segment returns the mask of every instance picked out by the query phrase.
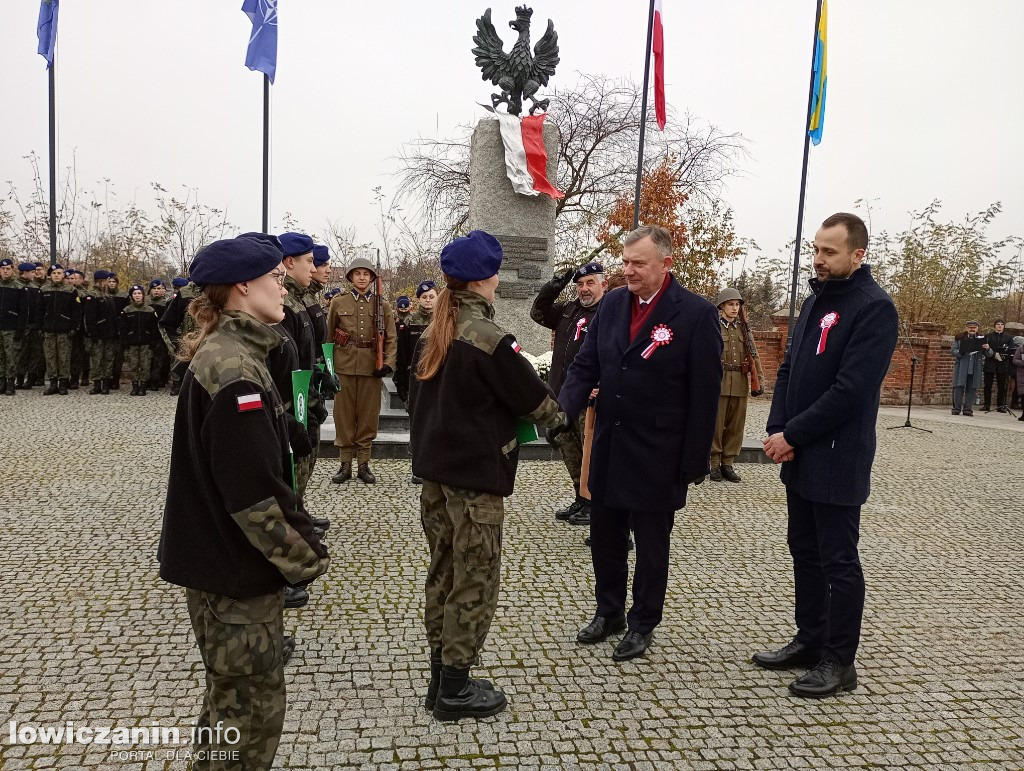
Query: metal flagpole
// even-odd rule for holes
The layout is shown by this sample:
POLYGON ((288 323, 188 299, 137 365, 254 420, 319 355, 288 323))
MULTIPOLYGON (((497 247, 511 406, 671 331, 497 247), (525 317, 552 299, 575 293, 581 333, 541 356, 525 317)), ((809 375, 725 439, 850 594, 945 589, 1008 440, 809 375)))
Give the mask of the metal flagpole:
POLYGON ((269 233, 269 152, 270 130, 270 78, 264 73, 263 135, 263 186, 262 209, 262 232, 269 233))
POLYGON ((801 179, 799 198, 790 300, 788 331, 787 336, 787 351, 791 344, 793 336, 799 274, 802 231, 810 140, 810 121, 813 101, 815 76, 814 65, 817 43, 818 30, 822 7, 822 0, 816 0, 816 12, 812 48, 807 110, 804 126, 804 140, 801 179))
POLYGON ((55 108, 55 74, 57 57, 54 49, 52 63, 48 70, 49 96, 49 212, 50 265, 56 264, 57 259, 57 216, 56 193, 56 153, 55 108))
POLYGON ((655 4, 655 0, 650 0, 649 16, 646 41, 646 48, 641 113, 641 120, 635 193, 634 206, 634 215, 633 228, 636 229, 639 225, 639 213, 642 179, 648 96, 648 89, 655 4))

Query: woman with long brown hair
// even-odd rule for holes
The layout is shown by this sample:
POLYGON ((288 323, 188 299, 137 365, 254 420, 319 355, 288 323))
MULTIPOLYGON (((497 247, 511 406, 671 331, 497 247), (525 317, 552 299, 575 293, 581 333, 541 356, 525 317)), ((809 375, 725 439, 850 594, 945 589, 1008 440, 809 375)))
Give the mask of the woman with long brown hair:
POLYGON ((521 418, 545 427, 569 426, 546 385, 520 351, 514 337, 494 323, 493 301, 503 252, 497 239, 484 231, 474 231, 444 247, 440 258, 446 286, 439 294, 432 321, 421 338, 414 355, 410 399, 413 474, 423 479, 421 494, 421 518, 432 556, 425 586, 426 598, 424 616, 431 661, 431 678, 424 704, 439 721, 495 715, 506 707, 506 697, 488 682, 469 679, 469 668, 477 662, 497 605, 504 512, 502 498, 512 494, 518 460, 517 422, 521 418))
POLYGON ((327 570, 328 554, 292 489, 288 436, 281 399, 265 364, 268 353, 282 343, 282 336, 268 325, 282 321, 285 271, 280 250, 271 242, 241 237, 212 243, 197 254, 190 268, 191 279, 205 289, 188 307, 199 328, 183 338, 181 358, 190 362, 182 381, 175 418, 168 488, 158 557, 162 579, 184 587, 188 611, 206 672, 206 692, 197 725, 196 748, 208 757, 232 757, 248 768, 270 768, 283 728, 286 702, 282 659, 284 586, 307 584, 327 570), (227 729, 210 732, 211 725, 227 729))

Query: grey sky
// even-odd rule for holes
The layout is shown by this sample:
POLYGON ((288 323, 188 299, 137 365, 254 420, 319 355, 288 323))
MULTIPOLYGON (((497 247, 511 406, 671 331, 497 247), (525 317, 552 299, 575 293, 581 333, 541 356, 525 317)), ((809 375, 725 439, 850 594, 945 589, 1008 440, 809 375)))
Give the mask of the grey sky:
MULTIPOLYGON (((874 230, 904 228, 908 212, 940 197, 952 218, 1001 199, 1005 208, 992 233, 1024 233, 1024 152, 1021 148, 1024 3, 1016 0, 830 0, 829 81, 824 141, 811 149, 806 228, 860 198, 875 199, 874 230)), ((258 229, 260 216, 262 76, 243 67, 249 26, 239 0, 62 0, 60 15, 58 87, 59 166, 66 166, 75 152, 81 188, 108 176, 121 197, 149 203, 149 182, 198 187, 202 202, 227 207, 230 221, 242 229, 258 229)), ((290 210, 306 228, 319 229, 328 217, 356 227, 359 241, 377 240, 373 187, 394 191, 394 157, 411 138, 450 135, 457 124, 478 120, 492 88, 480 78, 469 52, 475 19, 490 1, 355 3, 340 0, 280 0, 278 74, 273 90, 272 223, 290 210)), ((722 196, 735 210, 738 231, 772 254, 794 235, 814 0, 665 1, 667 101, 728 132, 739 131, 751 142, 743 178, 731 181, 722 196)), ((552 84, 571 85, 577 71, 642 79, 647 0, 534 0, 534 30, 550 16, 559 32, 562 62, 552 84)), ((0 177, 27 191, 31 176, 22 156, 33 149, 46 161, 46 62, 34 52, 38 0, 3 0, 0 46, 4 115, 0 153, 0 177)), ((496 27, 510 46, 515 2, 491 3, 496 27)))

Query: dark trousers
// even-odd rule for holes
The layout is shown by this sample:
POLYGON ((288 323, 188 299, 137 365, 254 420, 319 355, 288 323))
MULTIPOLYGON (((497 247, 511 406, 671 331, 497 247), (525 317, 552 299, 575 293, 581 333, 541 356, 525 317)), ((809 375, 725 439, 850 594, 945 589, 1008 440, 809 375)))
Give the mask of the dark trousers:
POLYGON ((810 646, 833 653, 843 665, 853 664, 859 642, 865 595, 865 584, 858 552, 860 506, 840 506, 807 500, 787 487, 788 521, 788 542, 794 565, 797 639, 810 646))
POLYGON ((627 554, 630 528, 632 524, 636 546, 636 565, 632 587, 632 605, 626 617, 629 629, 646 635, 661 622, 668 577, 670 535, 674 522, 674 512, 642 512, 606 507, 595 502, 592 506, 590 529, 598 616, 612 617, 621 614, 625 607, 628 572, 627 554))
POLYGON ((983 409, 989 409, 992 403, 991 399, 993 380, 996 380, 997 390, 997 406, 1006 406, 1008 375, 1006 372, 989 372, 987 371, 983 373, 984 382, 983 401, 983 409))

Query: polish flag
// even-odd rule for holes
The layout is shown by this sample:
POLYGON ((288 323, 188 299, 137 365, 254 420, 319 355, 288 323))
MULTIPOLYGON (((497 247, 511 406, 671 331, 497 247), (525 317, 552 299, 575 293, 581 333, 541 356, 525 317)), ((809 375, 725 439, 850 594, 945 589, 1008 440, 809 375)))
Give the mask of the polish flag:
POLYGON ((654 0, 654 11, 652 40, 651 44, 654 57, 654 95, 656 118, 657 124, 660 130, 664 130, 666 123, 666 112, 664 66, 663 18, 662 7, 662 0, 654 0))
POLYGON ((521 117, 491 110, 498 119, 500 131, 505 150, 506 171, 515 191, 521 195, 534 196, 544 193, 553 198, 561 198, 565 195, 547 179, 547 155, 543 139, 543 127, 545 114, 521 117))
POLYGON ((238 396, 237 399, 238 411, 242 412, 261 409, 263 408, 262 398, 260 394, 252 394, 250 395, 238 396))

